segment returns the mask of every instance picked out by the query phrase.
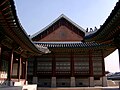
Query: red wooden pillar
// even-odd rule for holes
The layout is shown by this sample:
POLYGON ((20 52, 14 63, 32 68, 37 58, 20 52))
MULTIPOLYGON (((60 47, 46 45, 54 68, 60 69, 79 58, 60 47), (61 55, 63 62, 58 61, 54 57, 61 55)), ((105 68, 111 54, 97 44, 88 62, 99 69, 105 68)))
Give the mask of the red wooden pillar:
MULTIPOLYGON (((9 64, 8 68, 9 66, 8 73, 8 77, 9 83, 11 80, 12 73, 13 65, 13 61, 14 53, 13 55, 14 49, 13 49, 11 50, 10 51, 10 57, 9 64)), ((8 84, 10 85, 10 83, 8 84)))
POLYGON ((105 76, 105 64, 104 59, 103 50, 101 50, 102 63, 102 75, 105 76))
POLYGON ((55 77, 56 71, 56 64, 55 55, 53 53, 52 58, 52 77, 55 77))
POLYGON ((89 76, 90 74, 89 81, 89 85, 90 87, 94 87, 94 76, 93 63, 92 56, 92 52, 93 51, 89 50, 89 76))
POLYGON ((28 62, 26 58, 25 65, 25 80, 24 84, 26 84, 27 78, 27 68, 28 62))
POLYGON ((25 79, 25 61, 22 61, 21 66, 22 64, 22 74, 21 75, 22 79, 25 79))
POLYGON ((2 45, 0 48, 0 72, 2 69, 2 45))
POLYGON ((21 78, 24 79, 24 62, 22 60, 21 64, 22 68, 21 73, 21 78))
POLYGON ((18 81, 19 83, 21 76, 21 55, 19 55, 18 62, 18 72, 17 70, 18 81))
POLYGON ((102 49, 101 51, 102 63, 102 77, 103 75, 102 80, 102 86, 105 87, 107 86, 107 77, 105 75, 105 67, 104 58, 104 54, 102 49))
POLYGON ((70 64, 71 62, 70 66, 71 64, 71 77, 74 77, 74 56, 73 58, 74 54, 75 53, 71 52, 71 59, 70 64))
POLYGON ((55 54, 53 52, 52 57, 52 74, 51 83, 51 87, 56 87, 56 63, 55 54))
POLYGON ((76 86, 75 82, 76 83, 74 75, 74 54, 71 50, 71 55, 70 53, 71 57, 70 63, 71 67, 71 76, 70 81, 71 79, 70 85, 71 87, 75 87, 76 86))
POLYGON ((93 52, 89 51, 89 71, 90 77, 93 77, 93 62, 92 57, 92 53, 93 52))

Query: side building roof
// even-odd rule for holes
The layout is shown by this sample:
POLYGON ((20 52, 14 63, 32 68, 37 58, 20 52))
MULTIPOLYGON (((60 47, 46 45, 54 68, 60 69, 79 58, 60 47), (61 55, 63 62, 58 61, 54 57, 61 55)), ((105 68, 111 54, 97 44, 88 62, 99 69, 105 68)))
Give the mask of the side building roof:
POLYGON ((7 36, 13 41, 20 47, 25 51, 29 52, 33 54, 34 52, 34 54, 38 54, 47 53, 49 50, 45 47, 41 47, 43 46, 39 47, 35 46, 29 38, 29 37, 23 28, 18 19, 15 8, 14 1, 12 0, 1 0, 0 3, 0 23, 1 33, 3 33, 7 36))
POLYGON ((106 20, 100 28, 96 31, 92 33, 92 31, 90 34, 86 35, 84 40, 87 41, 91 41, 104 42, 108 40, 114 39, 115 37, 119 35, 120 31, 120 25, 119 27, 120 23, 120 0, 116 3, 116 5, 106 20))

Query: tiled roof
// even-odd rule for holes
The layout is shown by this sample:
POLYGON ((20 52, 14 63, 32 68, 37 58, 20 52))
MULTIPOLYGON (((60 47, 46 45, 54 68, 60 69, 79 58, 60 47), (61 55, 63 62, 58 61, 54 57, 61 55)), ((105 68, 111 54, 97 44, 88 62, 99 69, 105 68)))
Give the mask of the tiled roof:
POLYGON ((101 25, 100 29, 98 29, 95 33, 91 33, 91 34, 85 36, 85 41, 94 41, 101 42, 106 41, 112 39, 120 33, 120 26, 119 28, 120 22, 120 0, 117 1, 119 2, 117 2, 115 7, 114 8, 111 13, 103 24, 104 25, 101 25))
POLYGON ((1 0, 0 3, 0 28, 1 26, 4 31, 4 34, 8 35, 11 39, 26 51, 34 53, 40 53, 38 54, 44 53, 44 52, 37 48, 32 42, 29 38, 29 37, 21 25, 17 16, 15 8, 14 1, 12 0, 1 0))
POLYGON ((66 20, 72 24, 80 30, 85 33, 86 32, 85 29, 84 29, 74 22, 66 16, 63 14, 60 15, 60 16, 48 25, 44 28, 31 36, 30 37, 30 38, 34 38, 35 37, 47 29, 51 26, 56 22, 62 18, 66 19, 66 20))
POLYGON ((85 43, 81 42, 32 42, 37 45, 41 45, 49 48, 85 48, 96 47, 103 46, 106 44, 101 44, 93 42, 83 42, 85 43))

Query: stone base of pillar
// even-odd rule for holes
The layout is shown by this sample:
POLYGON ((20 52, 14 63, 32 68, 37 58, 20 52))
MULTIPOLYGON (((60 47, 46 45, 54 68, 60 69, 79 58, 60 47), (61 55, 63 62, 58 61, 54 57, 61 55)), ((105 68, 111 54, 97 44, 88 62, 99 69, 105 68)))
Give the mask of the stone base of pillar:
POLYGON ((9 86, 14 86, 14 82, 12 81, 5 81, 8 85, 9 86))
POLYGON ((56 87, 56 77, 52 77, 51 83, 51 87, 56 87))
POLYGON ((28 81, 26 81, 25 80, 24 85, 28 85, 28 81))
POLYGON ((120 81, 119 83, 119 90, 120 88, 120 81))
POLYGON ((33 77, 33 84, 37 84, 38 82, 38 77, 33 77))
POLYGON ((102 78, 102 85, 103 87, 107 87, 107 78, 108 77, 104 76, 102 78))
POLYGON ((71 77, 71 84, 70 82, 71 86, 71 87, 75 87, 75 77, 71 77))
POLYGON ((94 77, 90 77, 89 80, 89 85, 90 87, 94 87, 94 77))
POLYGON ((3 86, 14 86, 14 82, 12 81, 7 81, 9 80, 3 81, 0 80, 1 84, 0 87, 3 86))

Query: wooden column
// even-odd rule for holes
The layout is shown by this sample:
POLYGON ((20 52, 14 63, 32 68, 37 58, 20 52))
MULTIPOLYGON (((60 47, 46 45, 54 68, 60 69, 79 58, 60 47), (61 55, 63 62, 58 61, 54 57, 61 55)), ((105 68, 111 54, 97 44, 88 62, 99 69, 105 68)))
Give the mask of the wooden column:
POLYGON ((2 69, 2 45, 0 48, 0 72, 2 69))
POLYGON ((53 53, 52 60, 52 77, 55 77, 56 71, 56 64, 55 55, 53 53))
POLYGON ((93 77, 93 64, 92 55, 92 51, 89 51, 89 71, 90 77, 93 77))
POLYGON ((71 59, 70 64, 71 62, 70 66, 71 64, 71 79, 70 77, 71 82, 70 80, 70 85, 71 87, 75 87, 75 83, 74 70, 74 54, 71 50, 71 54, 69 55, 71 55, 71 59))
MULTIPOLYGON (((10 58, 8 66, 9 70, 8 68, 8 78, 7 76, 9 82, 10 81, 11 81, 12 72, 13 66, 13 61, 14 53, 13 55, 14 50, 12 50, 14 49, 10 50, 10 58)), ((9 84, 10 86, 10 83, 9 84)))
POLYGON ((52 57, 52 74, 51 83, 51 87, 56 87, 56 63, 55 54, 53 52, 52 57))
POLYGON ((25 61, 22 61, 21 66, 22 64, 22 73, 21 71, 22 74, 21 75, 22 79, 25 79, 25 69, 26 71, 25 66, 25 61))
POLYGON ((22 68, 21 73, 21 77, 23 80, 24 76, 24 68, 25 70, 24 65, 22 60, 21 64, 22 68))
POLYGON ((25 80, 24 84, 26 84, 27 78, 27 68, 28 62, 26 58, 25 65, 25 80))
POLYGON ((93 64, 92 56, 92 52, 93 51, 89 50, 89 73, 90 77, 89 78, 89 85, 90 87, 94 87, 94 77, 93 64))
POLYGON ((33 66, 33 76, 36 77, 37 75, 37 57, 34 57, 33 66))
POLYGON ((101 50, 102 63, 102 75, 105 76, 105 66, 104 59, 103 50, 101 50))
POLYGON ((102 85, 103 87, 107 87, 107 77, 105 75, 105 66, 104 59, 104 55, 103 50, 101 50, 102 62, 102 85))
POLYGON ((18 72, 17 70, 18 81, 19 83, 21 76, 21 55, 19 55, 18 60, 18 72))
POLYGON ((75 53, 71 52, 71 62, 70 60, 71 66, 71 77, 74 77, 74 54, 75 53))

